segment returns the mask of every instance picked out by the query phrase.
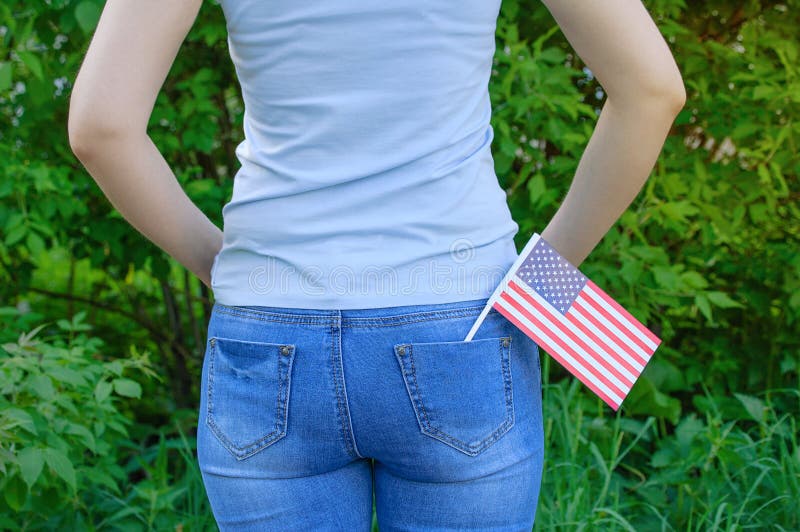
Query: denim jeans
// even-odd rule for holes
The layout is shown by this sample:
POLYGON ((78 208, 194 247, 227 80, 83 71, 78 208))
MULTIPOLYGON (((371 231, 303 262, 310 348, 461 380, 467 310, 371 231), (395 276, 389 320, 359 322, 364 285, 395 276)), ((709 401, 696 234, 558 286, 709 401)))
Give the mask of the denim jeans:
POLYGON ((463 340, 487 300, 472 300, 452 303, 335 310, 213 305, 203 363, 197 439, 198 464, 215 519, 221 531, 311 530, 369 532, 374 503, 381 532, 447 530, 531 531, 539 497, 543 460, 542 382, 538 346, 495 310, 491 310, 472 341, 463 340))

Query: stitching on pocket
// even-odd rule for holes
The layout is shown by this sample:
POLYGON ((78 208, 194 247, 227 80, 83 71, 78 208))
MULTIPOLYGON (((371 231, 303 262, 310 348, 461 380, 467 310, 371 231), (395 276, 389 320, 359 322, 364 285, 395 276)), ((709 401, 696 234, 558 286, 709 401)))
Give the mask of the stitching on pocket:
MULTIPOLYGON (((227 450, 238 460, 243 460, 255 454, 285 436, 288 422, 288 408, 291 386, 291 372, 295 355, 295 345, 247 341, 214 336, 210 340, 206 422, 212 432, 227 450), (232 358, 238 356, 244 359, 262 358, 262 364, 274 365, 277 374, 269 375, 265 372, 254 372, 255 376, 264 379, 276 378, 277 392, 273 400, 268 397, 263 397, 264 404, 272 404, 272 413, 261 419, 264 423, 264 431, 271 430, 265 434, 247 442, 235 442, 236 436, 231 434, 231 429, 222 426, 223 417, 217 418, 214 401, 215 395, 215 379, 217 375, 215 368, 220 345, 227 345, 231 348, 228 354, 230 363, 232 358), (251 353, 240 351, 237 356, 235 349, 237 345, 239 349, 257 349, 261 356, 253 357, 251 353)), ((237 370, 232 364, 227 378, 233 378, 237 370)), ((240 370, 245 374, 246 370, 240 370)))
POLYGON ((415 364, 414 348, 420 349, 424 345, 431 347, 435 345, 443 347, 449 345, 453 346, 470 345, 466 342, 442 342, 410 343, 396 344, 394 349, 421 432, 429 436, 439 440, 468 455, 475 456, 484 450, 507 432, 515 423, 513 403, 513 385, 511 375, 511 336, 481 339, 471 342, 484 342, 493 341, 497 343, 504 397, 504 415, 502 421, 494 430, 476 443, 472 444, 435 426, 425 407, 426 401, 417 376, 417 368, 415 364))

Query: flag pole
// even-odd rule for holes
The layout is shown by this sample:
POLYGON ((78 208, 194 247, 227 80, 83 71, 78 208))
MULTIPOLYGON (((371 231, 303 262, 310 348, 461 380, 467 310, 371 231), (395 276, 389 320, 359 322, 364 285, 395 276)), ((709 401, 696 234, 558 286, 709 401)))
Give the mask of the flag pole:
POLYGON ((516 271, 529 254, 532 248, 541 237, 538 233, 534 232, 532 236, 518 255, 514 262, 509 268, 501 281, 497 286, 492 294, 464 340, 465 341, 471 341, 478 329, 506 286, 508 282, 513 276, 516 271))

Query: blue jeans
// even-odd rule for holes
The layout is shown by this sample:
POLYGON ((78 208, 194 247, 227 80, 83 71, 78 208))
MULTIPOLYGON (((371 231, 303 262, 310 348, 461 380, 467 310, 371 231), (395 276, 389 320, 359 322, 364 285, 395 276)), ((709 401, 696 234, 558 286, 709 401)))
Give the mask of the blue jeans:
POLYGON ((543 431, 541 377, 538 346, 495 310, 491 310, 472 341, 462 341, 487 300, 475 300, 441 304, 397 306, 387 308, 330 310, 214 305, 203 364, 197 440, 198 463, 216 522, 223 531, 309 530, 370 532, 374 501, 380 532, 447 530, 531 531, 539 497, 543 460, 543 431))

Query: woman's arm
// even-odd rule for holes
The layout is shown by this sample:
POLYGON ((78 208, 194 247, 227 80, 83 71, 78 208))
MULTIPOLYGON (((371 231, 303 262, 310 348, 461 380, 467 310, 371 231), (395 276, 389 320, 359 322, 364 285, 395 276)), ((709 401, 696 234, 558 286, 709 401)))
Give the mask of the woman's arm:
POLYGON ((204 284, 210 286, 210 269, 215 255, 222 246, 222 232, 188 198, 165 160, 147 134, 147 125, 158 93, 183 41, 197 16, 202 0, 108 0, 77 77, 71 94, 68 127, 71 148, 112 204, 135 228, 199 277, 204 284))
POLYGON ((578 267, 636 197, 653 168, 672 123, 685 102, 686 96, 681 75, 666 43, 640 0, 542 0, 581 59, 586 63, 605 91, 607 96, 593 133, 580 160, 571 186, 557 212, 541 234, 561 254, 578 267))

